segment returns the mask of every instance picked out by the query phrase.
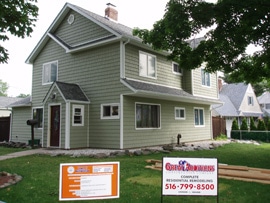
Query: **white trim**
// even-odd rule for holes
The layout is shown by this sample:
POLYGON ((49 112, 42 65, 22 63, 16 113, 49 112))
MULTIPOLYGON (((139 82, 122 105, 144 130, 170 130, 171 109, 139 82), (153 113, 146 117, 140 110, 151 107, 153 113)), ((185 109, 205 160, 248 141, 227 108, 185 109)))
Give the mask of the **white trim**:
POLYGON ((120 114, 121 114, 120 117, 120 149, 123 149, 123 145, 124 145, 123 141, 124 137, 124 128, 123 130, 124 126, 123 128, 124 123, 123 110, 123 100, 124 100, 123 98, 123 94, 121 94, 120 97, 120 109, 121 107, 120 114))
POLYGON ((172 73, 176 75, 182 76, 183 74, 183 69, 181 68, 180 67, 178 63, 173 61, 172 62, 172 73), (174 64, 178 65, 178 66, 181 71, 182 72, 175 72, 174 69, 174 64))
POLYGON ((42 77, 41 82, 42 80, 42 85, 48 85, 53 83, 54 82, 55 82, 55 81, 46 82, 44 82, 44 70, 45 66, 51 64, 56 63, 57 67, 56 74, 56 80, 57 82, 58 78, 58 60, 54 60, 56 61, 46 62, 48 63, 43 63, 42 68, 42 77))
POLYGON ((84 126, 84 105, 80 105, 74 104, 72 106, 72 126, 84 126), (81 119, 82 119, 80 124, 74 123, 75 109, 75 108, 80 109, 81 109, 81 119))
POLYGON ((186 112, 185 107, 175 107, 174 110, 175 120, 186 120, 186 112), (177 117, 176 114, 177 109, 178 110, 184 110, 184 117, 177 117))
MULTIPOLYGON (((120 109, 120 104, 118 103, 108 103, 106 104, 101 104, 100 109, 100 119, 104 120, 109 119, 119 119, 120 117, 120 111, 119 113, 120 109), (114 116, 115 115, 105 116, 104 118, 103 113, 103 107, 106 106, 110 106, 110 108, 112 108, 114 106, 118 106, 118 115, 114 116)), ((113 111, 112 110, 112 109, 109 110, 113 111)))
POLYGON ((194 126, 197 127, 205 127, 205 109, 202 107, 193 107, 194 122, 194 126), (196 125, 195 120, 195 109, 202 110, 203 110, 203 125, 196 125))
POLYGON ((66 110, 65 115, 66 113, 65 120, 65 149, 70 149, 70 102, 66 102, 66 110))
POLYGON ((134 112, 135 116, 134 114, 135 118, 135 130, 150 130, 161 129, 161 104, 151 103, 139 102, 135 102, 135 110, 134 112), (148 128, 138 128, 137 125, 136 120, 137 122, 137 116, 136 118, 137 114, 137 113, 136 109, 137 110, 136 108, 137 104, 149 105, 154 106, 159 106, 159 127, 155 128, 154 127, 148 128))
MULTIPOLYGON (((142 51, 139 50, 139 76, 153 79, 157 79, 157 56, 146 52, 142 51), (155 76, 153 77, 148 75, 149 74, 147 73, 147 75, 142 74, 141 73, 140 69, 141 71, 140 60, 140 55, 143 54, 147 56, 147 60, 148 62, 148 56, 150 56, 154 58, 155 60, 155 76)), ((149 67, 147 62, 147 67, 145 68, 147 68, 147 72, 148 72, 148 69, 149 67)))

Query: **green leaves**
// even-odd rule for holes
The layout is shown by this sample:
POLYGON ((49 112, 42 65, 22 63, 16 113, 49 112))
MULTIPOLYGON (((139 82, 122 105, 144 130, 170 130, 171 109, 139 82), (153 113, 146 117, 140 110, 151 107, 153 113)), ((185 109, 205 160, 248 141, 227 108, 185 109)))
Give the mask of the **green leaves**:
POLYGON ((253 82, 262 80, 270 77, 270 51, 269 47, 270 43, 270 0, 248 0, 244 1, 226 0, 220 0, 215 4, 206 2, 199 0, 170 0, 166 7, 166 12, 162 19, 155 24, 153 29, 149 31, 137 29, 134 34, 142 38, 144 43, 151 44, 154 49, 160 49, 170 51, 169 59, 177 60, 184 69, 193 69, 198 67, 204 62, 206 62, 206 70, 209 72, 221 71, 237 75, 247 82, 253 82), (196 38, 202 30, 206 31, 204 38, 199 45, 195 47, 191 47, 192 39, 196 38), (261 51, 247 54, 246 50, 250 43, 261 47, 261 51))
MULTIPOLYGON (((30 35, 33 31, 32 27, 35 26, 36 19, 38 15, 38 8, 34 3, 38 2, 36 1, 38 0, 27 0, 29 1, 21 0, 1 0, 0 3, 0 41, 4 41, 9 39, 6 33, 8 32, 13 35, 19 37, 23 38, 30 35)), ((0 46, 0 63, 7 63, 8 59, 8 52, 4 47, 0 46)))

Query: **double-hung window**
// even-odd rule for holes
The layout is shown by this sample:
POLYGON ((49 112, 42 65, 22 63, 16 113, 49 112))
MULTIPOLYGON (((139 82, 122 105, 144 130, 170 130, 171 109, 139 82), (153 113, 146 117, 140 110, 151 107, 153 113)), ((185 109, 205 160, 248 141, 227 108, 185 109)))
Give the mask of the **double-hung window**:
POLYGON ((205 69, 201 69, 201 75, 202 85, 210 87, 210 73, 206 72, 205 69))
POLYGON ((58 76, 58 62, 56 61, 52 62, 51 62, 44 64, 43 65, 43 69, 42 84, 50 84, 56 81, 58 76))
POLYGON ((175 119, 178 120, 185 120, 185 108, 179 107, 175 107, 175 119))
POLYGON ((160 106, 161 105, 136 103, 136 127, 137 129, 142 128, 140 129, 153 128, 160 128, 160 106))
POLYGON ((33 119, 37 120, 37 124, 34 126, 37 128, 42 128, 43 126, 43 108, 33 108, 33 119))
POLYGON ((156 78, 157 74, 156 61, 156 56, 143 52, 140 51, 139 54, 139 75, 142 76, 147 77, 156 78))
POLYGON ((82 105, 73 105, 72 112, 72 126, 84 126, 84 106, 82 105))
POLYGON ((194 119, 195 123, 195 126, 204 126, 204 109, 202 108, 194 108, 194 115, 195 121, 194 119))
POLYGON ((174 62, 172 62, 172 70, 174 74, 182 75, 182 69, 180 67, 178 63, 174 62))
POLYGON ((102 104, 101 107, 101 118, 104 119, 115 119, 119 118, 119 104, 102 104))

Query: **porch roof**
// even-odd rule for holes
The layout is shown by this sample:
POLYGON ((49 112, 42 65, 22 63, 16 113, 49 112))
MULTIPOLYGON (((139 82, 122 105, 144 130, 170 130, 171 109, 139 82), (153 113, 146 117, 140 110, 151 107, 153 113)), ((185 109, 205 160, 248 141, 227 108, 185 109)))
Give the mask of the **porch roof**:
POLYGON ((133 95, 150 98, 166 100, 184 102, 194 103, 201 104, 207 104, 209 105, 214 104, 219 104, 221 103, 218 99, 214 99, 195 96, 181 89, 159 85, 147 83, 144 82, 127 79, 121 79, 121 82, 135 93, 133 95))

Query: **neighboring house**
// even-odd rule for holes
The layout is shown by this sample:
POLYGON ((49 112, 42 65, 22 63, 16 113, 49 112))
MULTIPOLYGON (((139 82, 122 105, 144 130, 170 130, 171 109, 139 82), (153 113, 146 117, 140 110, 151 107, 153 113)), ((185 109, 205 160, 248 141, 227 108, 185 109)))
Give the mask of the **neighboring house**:
POLYGON ((21 98, 8 97, 0 96, 0 142, 5 141, 9 141, 10 137, 10 117, 12 114, 12 109, 10 106, 11 103, 17 102, 23 99, 21 98))
POLYGON ((268 117, 270 117, 270 93, 268 92, 266 92, 261 95, 262 96, 257 97, 259 103, 261 107, 262 113, 263 111, 263 116, 268 117))
POLYGON ((11 113, 11 108, 8 106, 13 103, 21 100, 23 98, 8 97, 0 96, 0 117, 9 117, 11 113))
POLYGON ((77 6, 67 3, 60 12, 27 59, 27 63, 33 64, 32 98, 31 107, 25 105, 14 107, 12 138, 25 142, 30 139, 30 127, 25 125, 26 120, 32 118, 38 120, 35 130, 35 138, 40 139, 43 147, 52 147, 68 149, 75 148, 100 148, 123 149, 176 143, 178 133, 182 135, 181 142, 208 140, 212 138, 211 113, 211 105, 218 103, 217 75, 205 72, 203 67, 193 70, 182 70, 177 63, 167 60, 168 53, 154 50, 148 45, 143 44, 141 39, 132 35, 132 29, 116 22, 117 17, 110 14, 116 14, 114 8, 108 7, 105 11, 105 18, 77 6))
POLYGON ((235 118, 238 122, 239 127, 243 118, 247 118, 248 125, 252 116, 255 120, 263 114, 261 110, 255 94, 251 85, 251 84, 238 83, 232 84, 226 84, 222 85, 220 81, 220 90, 219 97, 223 104, 221 105, 213 105, 213 116, 219 116, 226 119, 226 127, 227 137, 229 137, 230 139, 232 122, 235 118))

